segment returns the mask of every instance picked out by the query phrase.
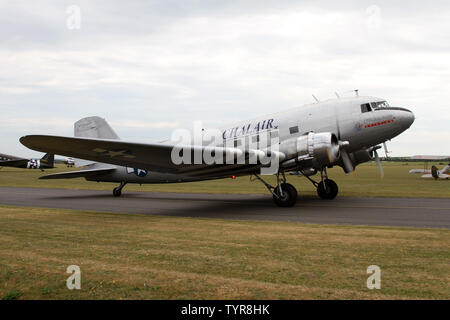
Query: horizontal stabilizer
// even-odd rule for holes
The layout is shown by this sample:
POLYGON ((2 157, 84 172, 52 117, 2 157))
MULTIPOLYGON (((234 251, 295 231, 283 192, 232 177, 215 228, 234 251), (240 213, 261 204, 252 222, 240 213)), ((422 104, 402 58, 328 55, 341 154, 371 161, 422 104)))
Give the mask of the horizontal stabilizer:
POLYGON ((43 176, 38 179, 66 179, 83 177, 87 177, 109 173, 115 170, 114 166, 108 168, 103 168, 93 169, 74 171, 68 172, 64 172, 53 174, 43 176))

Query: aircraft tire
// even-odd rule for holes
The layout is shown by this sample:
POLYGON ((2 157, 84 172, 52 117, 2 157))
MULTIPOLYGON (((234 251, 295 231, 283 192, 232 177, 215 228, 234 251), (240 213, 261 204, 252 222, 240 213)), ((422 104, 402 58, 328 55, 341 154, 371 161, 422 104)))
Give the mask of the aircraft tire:
MULTIPOLYGON (((282 207, 291 207, 295 205, 297 198, 298 194, 296 189, 293 185, 286 183, 281 184, 281 186, 283 193, 283 197, 273 195, 273 199, 277 206, 282 207)), ((279 195, 279 187, 276 187, 274 191, 275 194, 279 195)))
POLYGON ((113 189, 113 193, 114 197, 120 197, 121 195, 121 189, 120 189, 116 187, 116 188, 113 189))
POLYGON ((329 179, 325 179, 325 184, 321 181, 318 186, 317 189, 317 193, 321 199, 330 200, 334 199, 337 196, 338 192, 338 186, 333 180, 329 179), (326 184, 326 189, 325 187, 326 184))

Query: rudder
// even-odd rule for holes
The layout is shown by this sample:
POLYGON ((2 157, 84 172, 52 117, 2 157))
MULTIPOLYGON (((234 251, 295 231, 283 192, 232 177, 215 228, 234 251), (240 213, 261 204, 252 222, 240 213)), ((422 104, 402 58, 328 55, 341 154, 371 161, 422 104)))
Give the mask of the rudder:
POLYGON ((44 163, 47 164, 51 166, 54 166, 54 154, 46 153, 48 154, 46 154, 42 157, 40 161, 42 162, 40 163, 44 163))
POLYGON ((94 117, 89 117, 83 118, 74 123, 74 136, 77 137, 95 138, 102 139, 120 139, 119 137, 111 127, 106 121, 106 120, 97 116, 92 116, 94 117))

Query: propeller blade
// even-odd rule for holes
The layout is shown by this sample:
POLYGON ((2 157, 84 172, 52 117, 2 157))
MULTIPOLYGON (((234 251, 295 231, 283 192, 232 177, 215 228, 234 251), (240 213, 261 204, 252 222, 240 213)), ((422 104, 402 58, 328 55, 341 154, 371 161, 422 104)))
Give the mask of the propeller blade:
POLYGON ((388 154, 390 153, 387 148, 386 142, 384 142, 383 145, 385 153, 386 159, 388 159, 388 154))
POLYGON ((341 149, 341 158, 343 162, 345 168, 345 172, 348 173, 352 173, 354 168, 353 169, 353 164, 346 150, 345 149, 341 149))
POLYGON ((437 167, 433 165, 431 169, 432 178, 433 177, 436 181, 439 177, 439 173, 437 167))
POLYGON ((381 163, 380 159, 376 150, 374 150, 374 159, 378 167, 379 172, 382 179, 384 177, 384 173, 381 163))

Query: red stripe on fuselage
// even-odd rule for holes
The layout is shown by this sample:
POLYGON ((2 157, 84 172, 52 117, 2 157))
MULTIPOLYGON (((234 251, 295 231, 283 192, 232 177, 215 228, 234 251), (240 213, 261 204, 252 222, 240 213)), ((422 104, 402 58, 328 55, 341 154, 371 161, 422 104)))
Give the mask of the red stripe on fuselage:
POLYGON ((393 118, 392 120, 387 120, 379 122, 366 125, 365 124, 365 128, 373 127, 381 125, 384 125, 389 123, 393 123, 394 122, 393 118))

